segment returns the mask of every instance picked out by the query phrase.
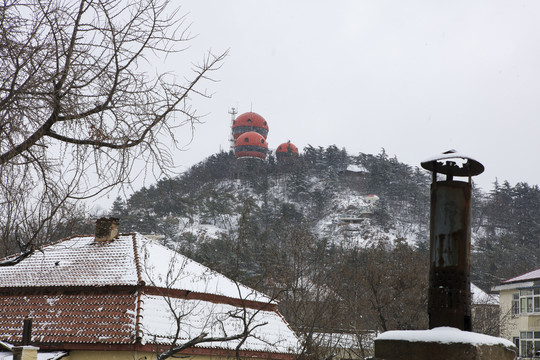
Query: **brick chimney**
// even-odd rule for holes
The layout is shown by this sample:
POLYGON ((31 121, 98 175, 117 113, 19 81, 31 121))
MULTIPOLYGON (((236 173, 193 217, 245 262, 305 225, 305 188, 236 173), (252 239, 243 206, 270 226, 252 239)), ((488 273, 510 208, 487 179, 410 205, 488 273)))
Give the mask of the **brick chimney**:
POLYGON ((95 242, 100 242, 111 241, 119 235, 119 219, 111 217, 109 218, 102 217, 96 221, 95 242))

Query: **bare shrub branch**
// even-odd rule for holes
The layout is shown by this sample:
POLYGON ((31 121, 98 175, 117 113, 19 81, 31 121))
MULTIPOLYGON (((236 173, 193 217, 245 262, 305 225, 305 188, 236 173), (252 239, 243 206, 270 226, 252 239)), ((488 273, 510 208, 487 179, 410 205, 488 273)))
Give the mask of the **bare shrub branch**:
MULTIPOLYGON (((27 242, 45 238, 44 230, 58 219, 58 211, 68 203, 100 194, 119 184, 128 184, 132 179, 136 163, 143 163, 157 176, 174 173, 173 151, 181 148, 176 139, 179 127, 191 127, 201 120, 190 104, 190 96, 208 96, 202 85, 221 64, 227 54, 206 54, 200 63, 192 68, 192 74, 179 83, 173 74, 162 72, 151 77, 148 70, 154 69, 155 62, 184 49, 184 43, 192 38, 184 16, 179 15, 178 9, 170 9, 168 0, 103 0, 99 1, 69 0, 60 2, 53 0, 32 0, 25 2, 6 0, 0 4, 0 171, 0 228, 24 231, 27 242)), ((15 233, 3 231, 3 243, 8 245, 15 233)))

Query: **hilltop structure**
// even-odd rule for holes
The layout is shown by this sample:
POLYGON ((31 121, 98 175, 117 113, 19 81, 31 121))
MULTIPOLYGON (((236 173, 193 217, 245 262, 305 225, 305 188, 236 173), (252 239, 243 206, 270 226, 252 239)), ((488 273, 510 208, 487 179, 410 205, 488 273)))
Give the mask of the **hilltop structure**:
POLYGON ((244 133, 237 138, 235 142, 235 154, 236 158, 248 158, 265 159, 268 151, 268 144, 263 136, 256 132, 252 131, 244 133))
MULTIPOLYGON (((253 112, 247 112, 242 114, 235 118, 237 111, 234 107, 228 112, 232 115, 231 134, 230 140, 231 146, 231 150, 234 150, 236 157, 240 159, 248 158, 252 158, 265 160, 267 152, 269 152, 267 140, 269 129, 268 122, 260 114, 253 112)), ((283 160, 286 158, 296 158, 299 154, 298 148, 289 141, 278 146, 276 150, 276 156, 278 160, 283 160)))
POLYGON ((289 158, 294 158, 299 156, 299 152, 297 147, 289 141, 281 144, 277 147, 276 152, 276 157, 278 161, 283 160, 289 158))
POLYGON ((248 112, 240 115, 233 121, 232 129, 233 137, 236 140, 241 135, 247 132, 256 132, 263 136, 266 139, 268 135, 269 129, 267 121, 260 115, 254 112, 248 112))

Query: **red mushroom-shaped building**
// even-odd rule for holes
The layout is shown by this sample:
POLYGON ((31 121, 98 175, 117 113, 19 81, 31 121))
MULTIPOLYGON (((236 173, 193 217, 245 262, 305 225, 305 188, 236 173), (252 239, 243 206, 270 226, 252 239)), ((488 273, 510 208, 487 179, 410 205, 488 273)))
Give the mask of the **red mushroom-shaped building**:
POLYGON ((295 157, 299 156, 299 152, 297 147, 289 141, 285 143, 283 143, 277 147, 276 152, 276 156, 278 160, 279 160, 286 157, 295 157))
POLYGON ((266 120, 260 115, 256 113, 252 112, 248 112, 240 115, 233 121, 232 130, 233 136, 235 140, 244 133, 249 132, 256 132, 262 135, 266 139, 268 134, 269 128, 266 120))
POLYGON ((252 131, 241 134, 236 140, 235 143, 235 154, 236 158, 253 158, 266 159, 268 149, 268 145, 264 137, 260 134, 256 132, 252 131))

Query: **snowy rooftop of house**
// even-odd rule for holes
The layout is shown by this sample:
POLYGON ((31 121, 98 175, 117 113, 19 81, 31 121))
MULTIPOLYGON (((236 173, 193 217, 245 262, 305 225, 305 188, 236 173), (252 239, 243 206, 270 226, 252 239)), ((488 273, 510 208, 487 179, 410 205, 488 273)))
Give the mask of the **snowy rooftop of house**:
POLYGON ((532 271, 518 276, 513 278, 508 279, 503 281, 502 284, 507 284, 517 282, 529 281, 536 280, 540 279, 540 269, 537 269, 532 271))
POLYGON ((471 284, 472 303, 478 305, 499 305, 499 296, 497 295, 488 294, 478 287, 472 283, 471 284))
POLYGON ((105 286, 138 285, 141 281, 150 286, 227 296, 233 298, 276 303, 267 296, 235 282, 224 276, 158 243, 139 234, 120 235, 115 241, 97 242, 90 236, 70 238, 42 248, 15 266, 0 267, 1 287, 25 287, 80 286, 105 286))
MULTIPOLYGON (((245 312, 252 321, 252 325, 259 324, 242 345, 241 350, 285 354, 293 354, 300 348, 298 339, 276 308, 277 301, 248 287, 241 285, 222 275, 139 234, 121 235, 111 241, 98 243, 91 237, 75 237, 44 247, 14 266, 0 267, 0 340, 15 343, 21 342, 23 318, 33 317, 33 340, 35 344, 89 344, 100 346, 139 344, 143 347, 147 344, 171 344, 177 329, 176 318, 182 314, 178 341, 191 339, 205 332, 210 338, 240 333, 243 329, 242 316, 245 312)), ((200 348, 234 350, 239 341, 232 341, 225 343, 202 343, 200 348)))
POLYGON ((515 345, 510 341, 505 339, 477 333, 465 331, 450 327, 439 327, 429 330, 418 330, 396 331, 388 331, 378 336, 375 340, 394 340, 414 342, 432 342, 446 344, 459 343, 477 345, 502 345, 506 347, 514 347, 515 345))

